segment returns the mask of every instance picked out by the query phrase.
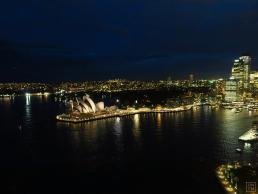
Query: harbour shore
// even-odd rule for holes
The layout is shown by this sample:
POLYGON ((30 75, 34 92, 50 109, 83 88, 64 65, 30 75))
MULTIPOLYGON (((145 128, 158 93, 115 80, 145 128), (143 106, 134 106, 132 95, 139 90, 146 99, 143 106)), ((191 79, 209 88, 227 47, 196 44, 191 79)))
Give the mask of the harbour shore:
POLYGON ((106 113, 100 114, 93 114, 89 116, 76 115, 65 114, 57 115, 56 118, 58 121, 67 122, 78 123, 82 122, 86 122, 103 119, 114 117, 120 117, 132 115, 136 114, 151 113, 161 113, 178 112, 191 110, 193 107, 193 105, 185 105, 187 106, 182 106, 175 108, 166 108, 152 109, 148 108, 132 109, 122 110, 118 109, 118 110, 106 113))

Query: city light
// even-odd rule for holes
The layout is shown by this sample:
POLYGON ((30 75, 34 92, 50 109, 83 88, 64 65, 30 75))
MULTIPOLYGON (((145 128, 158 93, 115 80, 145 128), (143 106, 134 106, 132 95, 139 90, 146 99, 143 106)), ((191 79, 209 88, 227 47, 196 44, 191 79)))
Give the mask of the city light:
POLYGON ((39 193, 74 194, 218 194, 258 194, 258 0, 158 0, 154 1, 114 0, 109 1, 85 0, 28 0, 1 1, 0 12, 0 68, 0 136, 1 148, 0 157, 2 182, 0 194, 11 193, 35 194, 39 193))

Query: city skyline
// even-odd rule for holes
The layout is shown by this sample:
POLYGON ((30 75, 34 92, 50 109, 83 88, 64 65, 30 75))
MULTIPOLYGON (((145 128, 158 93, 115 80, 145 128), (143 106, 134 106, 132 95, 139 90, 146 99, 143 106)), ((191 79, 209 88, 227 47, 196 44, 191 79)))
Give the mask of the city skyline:
POLYGON ((235 194, 258 193, 258 36, 258 0, 252 0, 98 0, 10 0, 1 2, 0 11, 0 143, 0 167, 3 185, 0 189, 1 193, 25 193, 29 194, 68 193, 106 194, 113 193, 127 194, 162 193, 235 194))
POLYGON ((107 2, 99 1, 59 1, 47 2, 40 0, 34 3, 14 1, 4 2, 0 9, 0 24, 1 28, 0 41, 0 62, 2 69, 0 75, 2 81, 37 81, 98 80, 118 78, 134 79, 162 79, 169 76, 181 79, 192 73, 202 78, 221 77, 226 76, 231 67, 233 59, 245 52, 249 52, 253 59, 252 68, 257 69, 256 59, 258 55, 257 40, 257 32, 258 4, 255 0, 245 1, 236 0, 222 1, 218 0, 208 1, 193 0, 175 1, 159 1, 137 2, 126 0, 118 2, 114 0, 107 2))

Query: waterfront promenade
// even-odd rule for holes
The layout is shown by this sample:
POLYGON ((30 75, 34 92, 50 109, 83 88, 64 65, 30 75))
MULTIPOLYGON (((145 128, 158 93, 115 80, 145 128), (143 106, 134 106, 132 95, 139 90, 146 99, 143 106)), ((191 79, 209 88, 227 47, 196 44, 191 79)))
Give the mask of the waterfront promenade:
POLYGON ((136 114, 151 113, 159 113, 174 112, 178 112, 190 110, 193 108, 193 105, 185 105, 187 106, 182 106, 175 108, 163 108, 153 109, 147 108, 133 109, 121 110, 119 109, 115 111, 110 112, 106 112, 102 114, 95 114, 84 116, 86 115, 75 115, 65 114, 57 115, 56 118, 58 121, 69 122, 77 123, 82 122, 87 122, 95 120, 104 119, 114 117, 120 117, 132 115, 136 114))
POLYGON ((235 163, 227 164, 223 164, 218 166, 215 172, 219 182, 224 190, 227 194, 244 194, 248 193, 253 194, 257 194, 256 190, 257 176, 257 165, 252 165, 251 163, 245 162, 233 162, 235 163))

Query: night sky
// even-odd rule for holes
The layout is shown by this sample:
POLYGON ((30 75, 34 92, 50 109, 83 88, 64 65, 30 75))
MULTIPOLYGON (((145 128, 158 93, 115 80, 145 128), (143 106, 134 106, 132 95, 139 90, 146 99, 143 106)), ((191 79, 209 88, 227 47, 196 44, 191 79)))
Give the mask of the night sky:
POLYGON ((238 57, 242 52, 249 52, 254 59, 252 69, 258 69, 255 59, 258 55, 258 0, 252 0, 9 0, 1 2, 0 11, 0 81, 40 81, 99 80, 117 78, 154 80, 159 79, 164 79, 170 75, 172 78, 187 78, 189 73, 194 73, 199 78, 216 78, 228 76, 234 58, 238 57))

